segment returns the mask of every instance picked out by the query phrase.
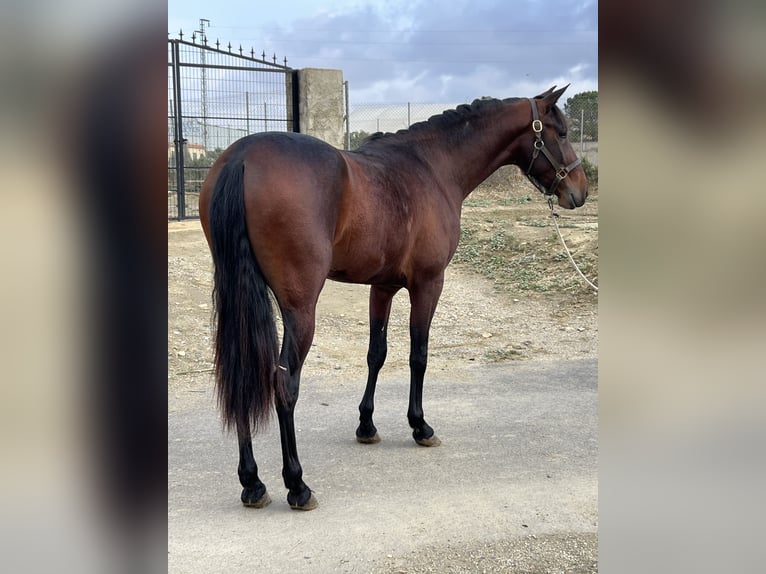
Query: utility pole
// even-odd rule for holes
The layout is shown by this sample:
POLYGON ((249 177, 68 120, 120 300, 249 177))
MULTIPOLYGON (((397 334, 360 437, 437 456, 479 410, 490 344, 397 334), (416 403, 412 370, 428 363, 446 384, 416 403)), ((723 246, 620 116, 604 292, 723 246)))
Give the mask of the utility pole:
POLYGON ((207 152, 208 141, 207 126, 207 109, 206 86, 206 51, 207 41, 205 33, 205 25, 210 25, 210 20, 202 18, 200 18, 200 29, 196 31, 201 34, 202 43, 201 54, 201 105, 203 136, 203 147, 206 154, 207 152))

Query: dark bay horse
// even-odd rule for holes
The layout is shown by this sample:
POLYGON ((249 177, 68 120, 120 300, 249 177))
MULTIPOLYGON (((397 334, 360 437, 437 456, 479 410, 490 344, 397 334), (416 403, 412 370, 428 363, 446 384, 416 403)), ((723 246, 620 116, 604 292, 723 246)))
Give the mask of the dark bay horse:
POLYGON ((224 422, 238 433, 241 500, 246 506, 263 507, 271 501, 259 477, 251 442, 251 428, 259 430, 275 407, 279 424, 283 457, 283 476, 291 509, 313 510, 318 503, 303 479, 296 444, 293 412, 298 397, 301 371, 315 332, 315 306, 326 279, 370 285, 370 335, 367 361, 369 369, 356 435, 358 442, 373 443, 379 440, 373 419, 375 383, 387 353, 387 328, 393 296, 403 287, 410 295, 411 383, 407 416, 417 444, 436 447, 440 442, 424 418, 422 395, 430 325, 442 290, 444 272, 458 245, 462 201, 485 179, 502 165, 518 164, 540 192, 557 198, 558 205, 569 210, 582 205, 588 195, 586 177, 568 140, 566 119, 555 103, 567 87, 554 91, 555 87, 533 98, 481 99, 448 111, 394 134, 373 134, 354 152, 340 151, 316 138, 294 133, 265 133, 247 136, 231 145, 214 164, 202 188, 200 198, 200 218, 214 260, 214 303, 216 315, 215 366, 217 392, 224 422), (272 305, 272 295, 281 313, 283 328, 281 350, 272 305))

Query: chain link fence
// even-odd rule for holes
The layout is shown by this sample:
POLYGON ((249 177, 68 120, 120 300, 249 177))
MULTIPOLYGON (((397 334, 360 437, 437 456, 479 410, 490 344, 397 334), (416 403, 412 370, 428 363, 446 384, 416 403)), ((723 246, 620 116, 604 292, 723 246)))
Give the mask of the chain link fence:
POLYGON ((568 136, 575 149, 581 157, 597 169, 598 163, 598 91, 592 91, 578 93, 571 97, 561 106, 569 122, 568 136))
POLYGON ((407 128, 415 123, 427 120, 431 116, 440 114, 446 110, 454 109, 461 103, 426 103, 382 104, 367 104, 363 103, 350 105, 349 114, 350 150, 356 149, 367 136, 377 132, 394 132, 407 128))

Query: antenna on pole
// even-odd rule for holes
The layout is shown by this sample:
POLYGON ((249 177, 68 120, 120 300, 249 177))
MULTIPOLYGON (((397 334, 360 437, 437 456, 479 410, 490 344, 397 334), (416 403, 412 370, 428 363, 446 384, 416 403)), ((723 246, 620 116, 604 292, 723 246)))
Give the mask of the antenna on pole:
POLYGON ((196 31, 200 33, 202 44, 200 55, 201 59, 201 106, 203 134, 203 147, 205 154, 207 151, 207 108, 206 85, 206 52, 207 40, 205 32, 205 25, 210 25, 210 20, 201 18, 199 19, 200 29, 196 31))
POLYGON ((199 19, 200 25, 200 29, 196 31, 199 32, 202 36, 203 41, 204 43, 205 35, 205 25, 210 26, 210 20, 202 18, 199 19))

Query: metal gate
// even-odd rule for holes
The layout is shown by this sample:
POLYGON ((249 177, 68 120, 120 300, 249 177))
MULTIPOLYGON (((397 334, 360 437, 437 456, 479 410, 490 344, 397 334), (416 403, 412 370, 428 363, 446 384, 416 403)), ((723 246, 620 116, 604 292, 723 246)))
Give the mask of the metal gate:
POLYGON ((277 63, 275 55, 269 63, 264 52, 258 59, 251 48, 250 54, 219 44, 209 45, 205 36, 198 44, 196 35, 192 35, 192 41, 184 40, 181 32, 178 39, 168 39, 168 219, 181 219, 199 217, 198 204, 199 191, 209 169, 215 160, 231 143, 248 134, 266 131, 299 131, 298 122, 297 72, 283 63, 277 63))

